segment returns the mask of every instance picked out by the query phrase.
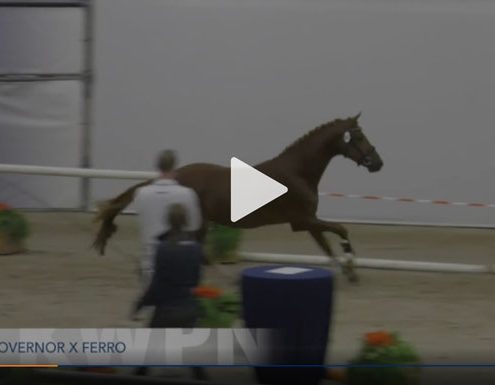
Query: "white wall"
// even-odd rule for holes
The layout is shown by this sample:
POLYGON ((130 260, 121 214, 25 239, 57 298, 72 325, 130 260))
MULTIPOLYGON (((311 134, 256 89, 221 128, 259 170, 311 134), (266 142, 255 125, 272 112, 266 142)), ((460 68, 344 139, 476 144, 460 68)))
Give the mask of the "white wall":
MULTIPOLYGON (((81 155, 81 87, 78 81, 59 81, 53 82, 19 83, 0 83, 0 163, 27 164, 58 166, 79 166, 81 155)), ((81 68, 81 57, 82 15, 79 9, 36 9, 0 8, 0 73, 57 73, 78 72, 81 68)), ((75 178, 65 178, 0 174, 0 202, 5 202, 17 207, 40 208, 71 208, 80 206, 80 181, 75 178)))
MULTIPOLYGON (((327 1, 255 0, 99 0, 97 4, 97 81, 94 162, 96 167, 136 170, 149 169, 158 150, 165 148, 177 148, 184 163, 206 161, 227 164, 233 155, 252 164, 271 157, 303 133, 323 122, 362 111, 362 125, 384 158, 385 166, 381 173, 371 175, 341 158, 331 165, 321 184, 322 191, 488 202, 495 201, 494 163, 491 151, 495 138, 492 112, 495 101, 495 4, 481 1, 331 2, 327 1)), ((452 208, 323 198, 320 207, 320 215, 338 218, 378 220, 439 222, 495 225, 494 209, 452 208)), ((94 184, 94 199, 101 199, 116 194, 129 183, 102 181, 94 184)))
MULTIPOLYGON (((305 132, 326 121, 363 111, 362 125, 386 161, 382 172, 371 175, 340 158, 330 166, 321 185, 322 191, 488 202, 495 202, 492 151, 495 135, 491 114, 495 99, 495 44, 495 5, 490 1, 424 0, 383 1, 259 0, 100 0, 96 1, 96 86, 93 161, 95 167, 137 170, 150 169, 156 152, 164 148, 177 148, 184 163, 204 161, 226 164, 233 155, 253 164, 272 156, 305 132)), ((0 85, 0 163, 31 163, 59 166, 78 166, 80 157, 80 87, 76 82, 0 85)), ((43 71, 63 72, 81 69, 81 17, 79 10, 26 10, 0 9, 0 72, 43 71)), ((322 198, 320 215, 351 219, 440 222, 495 225, 493 209, 440 207, 322 198)), ((79 203, 79 182, 74 179, 0 175, 0 200, 15 200, 14 204, 27 207, 76 207, 79 203)), ((130 183, 109 181, 93 181, 94 201, 114 195, 130 183)))

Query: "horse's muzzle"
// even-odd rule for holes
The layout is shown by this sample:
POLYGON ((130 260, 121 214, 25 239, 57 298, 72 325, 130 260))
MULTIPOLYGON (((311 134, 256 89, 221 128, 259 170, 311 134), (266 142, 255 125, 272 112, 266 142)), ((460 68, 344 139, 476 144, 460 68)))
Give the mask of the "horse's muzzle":
POLYGON ((374 161, 365 166, 367 167, 368 171, 372 173, 377 172, 381 170, 383 166, 383 161, 381 160, 377 160, 379 161, 374 161))
POLYGON ((369 172, 377 172, 381 170, 383 166, 383 162, 379 155, 376 152, 375 154, 367 156, 364 157, 362 164, 364 166, 368 169, 369 172))

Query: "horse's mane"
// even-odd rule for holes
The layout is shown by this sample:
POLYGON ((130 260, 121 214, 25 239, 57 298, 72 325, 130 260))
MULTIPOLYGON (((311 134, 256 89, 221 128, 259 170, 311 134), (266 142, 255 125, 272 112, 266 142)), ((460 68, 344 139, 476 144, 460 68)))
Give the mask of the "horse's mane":
POLYGON ((345 120, 337 119, 332 121, 328 122, 316 127, 297 139, 291 144, 286 147, 280 154, 281 155, 286 154, 293 151, 298 149, 305 145, 309 140, 313 140, 316 137, 320 135, 328 129, 335 129, 343 124, 345 120))

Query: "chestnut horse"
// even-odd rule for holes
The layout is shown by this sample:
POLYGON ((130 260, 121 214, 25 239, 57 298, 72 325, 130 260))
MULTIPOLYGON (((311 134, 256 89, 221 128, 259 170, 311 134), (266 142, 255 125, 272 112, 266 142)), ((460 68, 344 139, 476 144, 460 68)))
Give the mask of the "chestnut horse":
MULTIPOLYGON (((366 167, 369 172, 378 172, 384 165, 379 155, 370 143, 359 125, 359 115, 344 120, 339 119, 319 126, 297 140, 274 158, 259 164, 254 168, 287 186, 288 192, 233 224, 230 220, 230 168, 206 163, 195 163, 179 168, 176 173, 178 182, 195 190, 200 200, 205 230, 208 221, 239 228, 252 228, 273 224, 289 223, 293 231, 307 231, 329 257, 335 257, 330 244, 324 236, 325 231, 335 233, 350 245, 347 230, 340 224, 321 220, 316 217, 318 202, 318 184, 331 159, 339 155, 353 160, 357 165, 366 167)), ((116 216, 133 201, 134 194, 137 189, 152 182, 148 180, 130 188, 118 196, 101 204, 96 218, 101 224, 93 245, 103 255, 108 240, 118 227, 113 223, 116 216)), ((352 257, 342 264, 343 270, 350 280, 357 280, 352 257)))

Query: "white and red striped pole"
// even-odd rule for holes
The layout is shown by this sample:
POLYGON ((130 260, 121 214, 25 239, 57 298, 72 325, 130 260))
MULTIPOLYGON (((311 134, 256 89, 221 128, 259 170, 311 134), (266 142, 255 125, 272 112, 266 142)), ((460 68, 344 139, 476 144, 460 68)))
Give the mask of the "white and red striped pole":
POLYGON ((477 207, 475 208, 495 208, 495 203, 475 203, 467 202, 451 201, 443 200, 421 199, 417 199, 405 197, 395 197, 381 196, 369 195, 349 194, 337 193, 333 192, 329 193, 325 192, 321 192, 319 196, 325 196, 337 198, 344 198, 357 199, 377 201, 390 201, 406 203, 431 204, 435 205, 452 206, 477 207))

